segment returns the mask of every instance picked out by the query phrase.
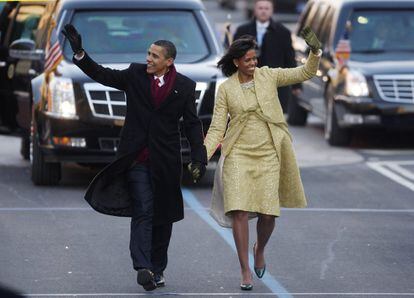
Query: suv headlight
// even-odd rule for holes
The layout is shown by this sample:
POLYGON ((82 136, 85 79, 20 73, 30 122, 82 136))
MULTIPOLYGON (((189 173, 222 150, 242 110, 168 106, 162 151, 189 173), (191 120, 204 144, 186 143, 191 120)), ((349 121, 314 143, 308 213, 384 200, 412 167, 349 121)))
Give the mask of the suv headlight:
POLYGON ((71 79, 67 78, 53 77, 50 82, 49 87, 49 92, 48 109, 49 115, 61 118, 72 119, 77 119, 75 104, 75 98, 73 84, 71 79))
POLYGON ((357 71, 353 70, 349 70, 346 75, 346 84, 345 88, 346 92, 347 95, 356 97, 367 96, 369 95, 368 85, 365 76, 361 73, 357 71))

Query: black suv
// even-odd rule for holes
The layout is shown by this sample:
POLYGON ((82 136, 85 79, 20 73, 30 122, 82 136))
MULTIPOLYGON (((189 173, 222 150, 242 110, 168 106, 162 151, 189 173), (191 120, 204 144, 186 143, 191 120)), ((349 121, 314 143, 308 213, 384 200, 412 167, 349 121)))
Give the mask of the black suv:
MULTIPOLYGON (((218 85, 223 79, 215 65, 222 50, 208 22, 201 2, 196 0, 117 0, 63 0, 48 3, 38 24, 47 23, 46 28, 55 20, 55 30, 59 33, 65 24, 72 23, 82 35, 84 47, 94 60, 108 67, 120 69, 127 68, 131 62, 145 62, 148 47, 154 40, 167 39, 175 43, 178 53, 176 61, 177 70, 196 81, 196 101, 198 113, 206 133, 211 121, 215 95, 218 85)), ((42 68, 46 62, 43 54, 39 57, 52 35, 49 30, 38 30, 35 34, 35 39, 41 41, 29 50, 26 39, 16 40, 10 50, 10 55, 21 61, 27 56, 40 64, 39 68, 32 70, 42 74, 31 80, 31 88, 25 91, 32 97, 31 142, 32 181, 40 186, 59 183, 62 162, 75 162, 83 164, 106 163, 112 161, 116 152, 126 111, 125 95, 121 91, 107 87, 93 81, 85 75, 71 62, 72 54, 69 44, 60 33, 57 38, 62 49, 63 59, 58 65, 55 71, 46 78, 42 68)), ((189 146, 182 129, 182 148, 183 163, 189 163, 189 146)), ((30 119, 29 110, 25 116, 30 119)))
MULTIPOLYGON (((393 1, 347 0, 310 0, 300 18, 296 33, 309 24, 316 33, 324 45, 324 51, 317 76, 303 84, 304 88, 302 98, 292 100, 289 105, 288 114, 288 122, 293 125, 305 125, 307 118, 307 113, 311 112, 325 120, 325 137, 331 145, 348 145, 353 132, 358 129, 376 127, 395 129, 414 129, 414 1, 397 0, 393 1), (349 62, 341 64, 340 52, 350 52, 349 62)), ((298 63, 304 63, 306 56, 306 43, 296 34, 293 39, 298 63)))
POLYGON ((29 159, 29 133, 31 114, 31 79, 37 75, 42 67, 41 59, 43 50, 41 48, 44 41, 35 38, 47 29, 44 21, 40 22, 41 19, 45 20, 46 7, 54 4, 50 1, 39 1, 27 2, 15 1, 13 2, 0 3, 0 116, 0 132, 5 133, 14 133, 22 136, 22 142, 21 153, 25 159, 29 159), (32 50, 30 55, 18 58, 10 56, 10 51, 17 50, 20 44, 32 50))

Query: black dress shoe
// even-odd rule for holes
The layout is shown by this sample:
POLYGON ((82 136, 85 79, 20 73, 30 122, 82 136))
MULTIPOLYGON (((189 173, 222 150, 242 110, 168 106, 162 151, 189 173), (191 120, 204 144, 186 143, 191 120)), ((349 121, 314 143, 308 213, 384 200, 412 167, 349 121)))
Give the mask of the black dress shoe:
POLYGON ((143 287, 146 291, 151 291, 157 288, 157 285, 154 278, 154 274, 151 270, 147 269, 139 269, 137 275, 137 283, 143 287))
POLYGON ((162 273, 155 273, 154 275, 154 279, 157 285, 157 287, 164 287, 165 285, 165 279, 162 273))

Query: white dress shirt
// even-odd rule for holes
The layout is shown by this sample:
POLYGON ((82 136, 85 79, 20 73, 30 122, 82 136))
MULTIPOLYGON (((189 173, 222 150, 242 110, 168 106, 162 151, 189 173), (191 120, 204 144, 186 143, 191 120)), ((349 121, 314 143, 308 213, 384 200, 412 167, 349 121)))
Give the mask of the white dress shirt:
POLYGON ((165 83, 164 79, 164 75, 163 75, 159 77, 157 77, 155 74, 154 76, 154 80, 158 78, 159 82, 158 85, 158 87, 162 87, 165 83))
POLYGON ((263 38, 265 34, 270 23, 270 21, 268 21, 264 23, 257 21, 256 20, 256 24, 257 38, 258 46, 261 47, 263 42, 263 38))

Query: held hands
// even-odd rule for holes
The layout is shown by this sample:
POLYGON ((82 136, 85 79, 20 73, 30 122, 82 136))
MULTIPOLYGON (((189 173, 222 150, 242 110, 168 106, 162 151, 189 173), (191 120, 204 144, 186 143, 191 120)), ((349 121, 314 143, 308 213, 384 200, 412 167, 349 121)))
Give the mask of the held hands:
POLYGON ((82 52, 83 51, 82 44, 82 40, 81 36, 73 25, 67 23, 62 31, 62 34, 67 38, 74 53, 74 54, 78 54, 82 52))
POLYGON ((313 53, 316 54, 317 54, 319 50, 320 50, 322 45, 320 41, 318 39, 315 34, 310 27, 306 26, 300 33, 300 36, 304 38, 305 41, 310 48, 313 53))
POLYGON ((193 162, 188 165, 188 169, 192 175, 194 183, 197 183, 204 175, 206 171, 206 167, 205 164, 198 162, 193 162))

